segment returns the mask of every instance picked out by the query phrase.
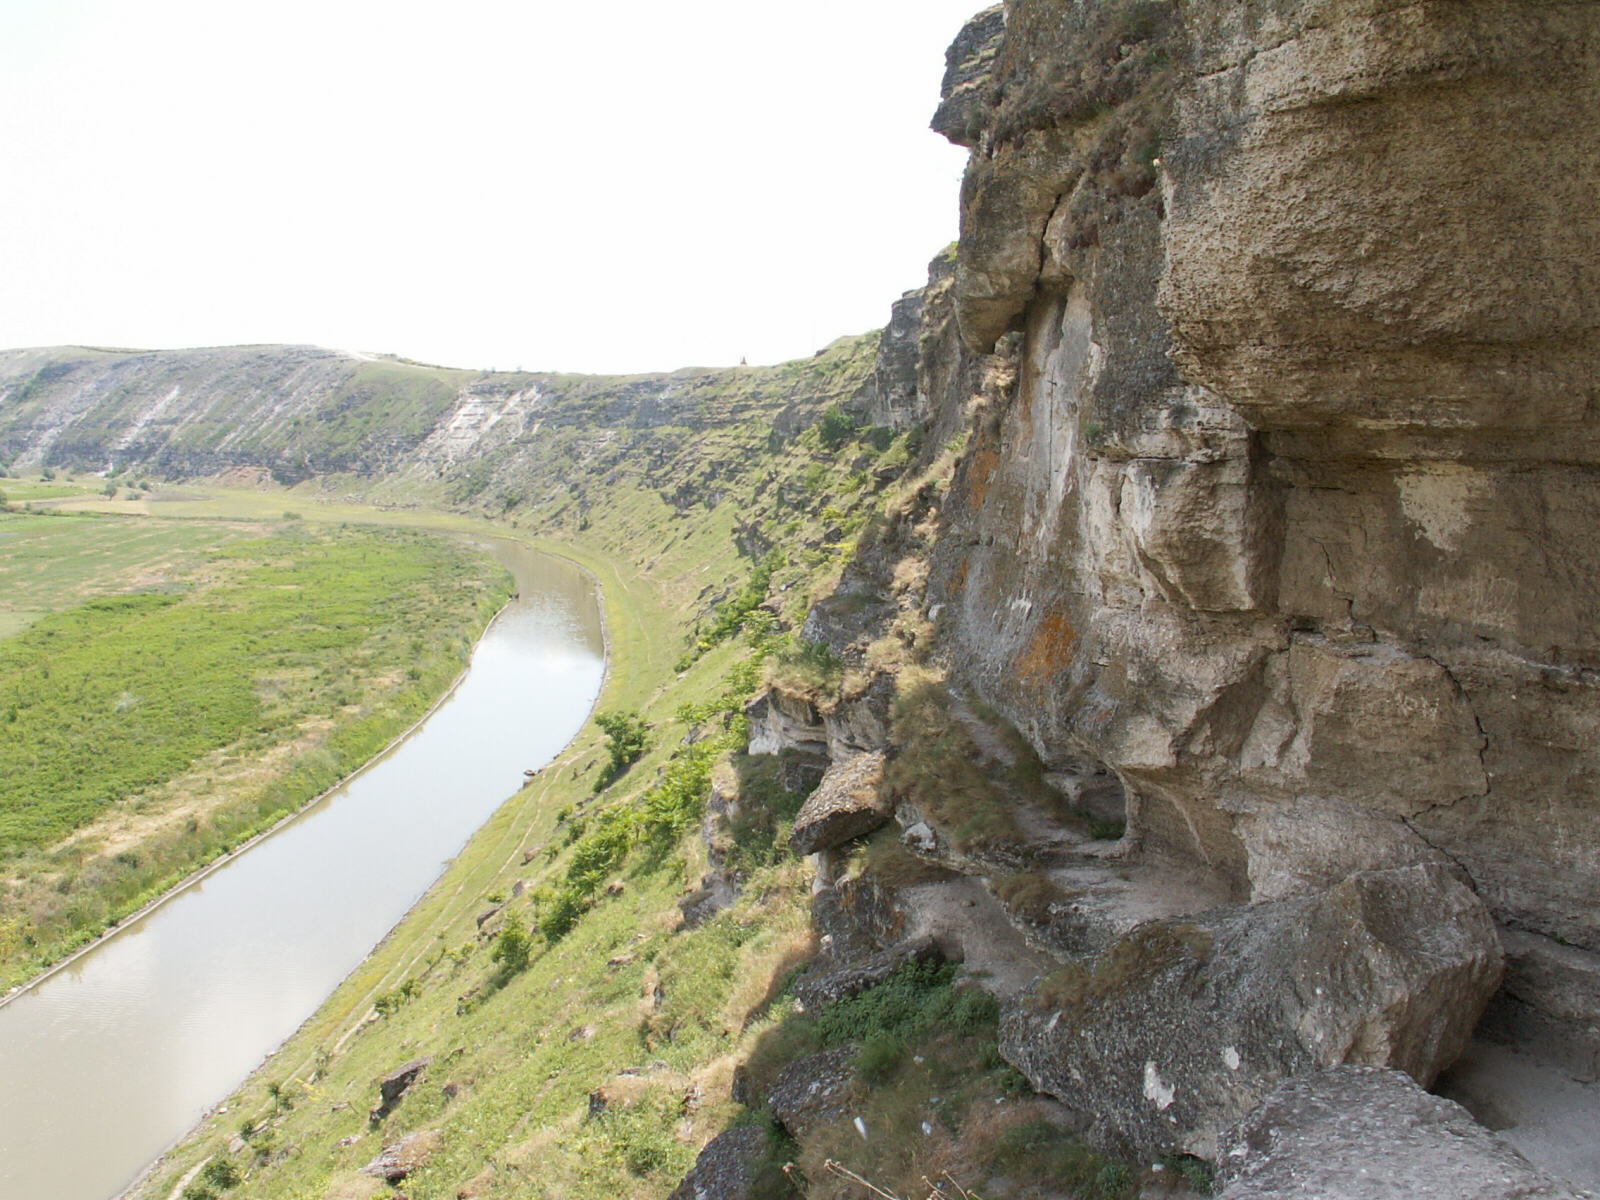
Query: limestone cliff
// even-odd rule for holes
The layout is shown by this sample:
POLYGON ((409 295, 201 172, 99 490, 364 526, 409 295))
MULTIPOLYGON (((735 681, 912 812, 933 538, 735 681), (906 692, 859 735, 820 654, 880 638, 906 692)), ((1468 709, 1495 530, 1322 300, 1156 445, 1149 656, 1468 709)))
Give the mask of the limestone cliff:
POLYGON ((1600 100, 1600 7, 1593 4, 1299 2, 1063 5, 1013 2, 982 104, 968 106, 974 149, 965 184, 953 315, 968 355, 1017 341, 1018 384, 980 429, 948 505, 933 592, 948 605, 961 670, 1053 760, 1089 754, 1121 778, 1139 851, 1200 865, 1236 900, 1272 900, 1317 889, 1351 872, 1437 849, 1462 867, 1501 925, 1600 953, 1596 607, 1600 602, 1600 425, 1594 410, 1600 346, 1600 134, 1586 117, 1600 100))
MULTIPOLYGON (((1286 1078, 1342 1063, 1398 1067, 1426 1086, 1460 1053, 1485 1004, 1502 1034, 1557 1044, 1580 1079, 1600 1072, 1600 663, 1600 419, 1595 410, 1600 346, 1600 136, 1600 4, 1532 2, 1011 0, 976 16, 952 47, 936 129, 970 149, 955 259, 937 261, 921 305, 916 403, 936 440, 971 431, 947 492, 925 495, 893 552, 927 559, 926 614, 940 629, 954 706, 984 704, 1023 734, 1045 777, 1070 801, 1121 799, 1127 832, 1115 850, 1062 829, 1045 838, 1025 799, 1011 797, 1013 817, 1036 834, 1021 858, 1058 897, 1025 920, 998 882, 1007 863, 975 853, 922 798, 897 795, 906 846, 986 884, 1029 943, 1067 966, 1034 987, 1011 988, 1005 1053, 1039 1086, 1091 1115, 1107 1143, 1215 1156, 1221 1135, 1286 1078)), ((941 929, 928 890, 866 901, 860 879, 830 886, 826 861, 818 914, 842 944, 854 905, 879 943, 941 929)), ((807 630, 870 673, 876 627, 855 596, 906 574, 870 549, 807 630)), ((849 689, 815 711, 817 742, 852 704, 849 689)), ((961 953, 993 956, 996 935, 968 930, 961 953)), ((915 735, 894 726, 887 779, 915 735)))

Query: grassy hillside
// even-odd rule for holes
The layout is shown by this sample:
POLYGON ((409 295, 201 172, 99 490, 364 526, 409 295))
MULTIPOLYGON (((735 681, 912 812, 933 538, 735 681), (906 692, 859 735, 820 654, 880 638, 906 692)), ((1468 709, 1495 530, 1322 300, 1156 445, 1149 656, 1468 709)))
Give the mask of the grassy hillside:
MULTIPOLYGON (((221 519, 299 510, 310 524, 360 522, 442 529, 491 526, 584 563, 602 583, 612 655, 598 720, 491 819, 402 924, 273 1058, 150 1172, 136 1196, 369 1197, 393 1194, 375 1164, 383 1153, 404 1158, 406 1197, 665 1196, 714 1134, 747 1125, 764 1152, 759 1195, 864 1196, 855 1171, 902 1197, 925 1195, 923 1175, 1029 1195, 1129 1196, 1130 1170, 1089 1156, 998 1055, 996 1003, 947 965, 912 964, 861 996, 811 1012, 801 1008, 791 982, 818 950, 810 915, 812 867, 789 854, 786 837, 801 801, 775 759, 746 757, 743 706, 768 676, 819 700, 865 682, 872 671, 920 668, 933 627, 920 607, 920 545, 960 448, 856 424, 878 343, 845 338, 805 362, 612 379, 528 375, 452 380, 456 395, 421 437, 406 415, 428 412, 427 391, 392 399, 404 437, 386 443, 359 403, 339 414, 307 402, 187 460, 158 438, 118 478, 153 469, 216 475, 199 486, 159 487, 150 499, 75 497, 48 504, 221 519), (764 1100, 786 1062, 817 1051, 843 1062, 851 1102, 795 1142, 775 1124, 764 1100), (883 630, 853 674, 797 632, 860 550, 885 585, 829 601, 834 615, 857 623, 882 608, 883 630), (425 1057, 426 1072, 391 1112, 369 1120, 381 1075, 425 1057), (705 916, 711 868, 739 885, 731 906, 705 916)), ((914 886, 923 870, 888 836, 861 847, 846 869, 914 886)))
MULTIPOLYGON (((486 462, 482 507, 501 522, 592 567, 603 583, 613 655, 600 713, 639 712, 647 726, 642 755, 607 782, 607 734, 593 724, 483 829, 411 915, 264 1069, 161 1165, 137 1194, 229 1192, 197 1171, 204 1160, 228 1161, 250 1196, 373 1196, 389 1189, 358 1169, 400 1136, 416 1132, 432 1158, 404 1184, 407 1196, 665 1195, 709 1136, 745 1115, 728 1090, 734 1065, 794 1015, 784 984, 812 952, 808 869, 786 851, 787 826, 801 799, 782 788, 772 760, 745 760, 742 706, 770 667, 800 654, 792 632, 814 599, 827 591, 909 460, 905 440, 823 416, 866 378, 871 346, 858 340, 787 368, 686 378, 697 423, 643 424, 626 414, 611 416, 633 444, 592 428, 617 402, 607 386, 574 380, 568 400, 589 414, 555 430, 540 452, 551 485, 510 506, 494 498, 516 456, 486 462), (747 879, 737 904, 695 929, 685 928, 677 902, 698 887, 707 862, 699 825, 714 776, 722 793, 744 793, 749 810, 734 841, 747 879), (418 1055, 434 1059, 423 1084, 383 1123, 368 1124, 376 1077, 418 1055), (528 963, 519 969, 510 929, 528 938, 528 963), (508 897, 510 903, 480 930, 475 918, 508 897)), ((340 478, 299 485, 308 521, 321 515, 315 495, 345 495, 362 481, 340 478)), ((370 484, 373 497, 399 501, 406 487, 393 480, 370 484)), ((391 511, 374 520, 453 520, 391 511)))

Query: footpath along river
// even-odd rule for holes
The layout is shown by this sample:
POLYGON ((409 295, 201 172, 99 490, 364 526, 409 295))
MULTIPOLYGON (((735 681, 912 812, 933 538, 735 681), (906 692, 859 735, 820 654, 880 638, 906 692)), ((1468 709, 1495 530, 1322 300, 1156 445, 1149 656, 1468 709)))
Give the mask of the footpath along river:
POLYGON ((498 541, 485 547, 514 571, 520 591, 482 638, 458 687, 408 738, 310 809, 0 1008, 0 1197, 36 1200, 108 1200, 232 1089, 309 1016, 436 879, 447 862, 520 783, 523 769, 549 762, 582 726, 601 685, 605 663, 595 584, 574 565, 498 541))

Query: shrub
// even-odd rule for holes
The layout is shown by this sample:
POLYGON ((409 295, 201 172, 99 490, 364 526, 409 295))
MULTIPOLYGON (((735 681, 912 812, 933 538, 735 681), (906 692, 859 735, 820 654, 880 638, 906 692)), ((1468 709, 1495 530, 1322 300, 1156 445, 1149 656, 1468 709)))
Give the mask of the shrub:
POLYGON ((817 425, 819 441, 823 447, 831 451, 838 450, 852 435, 856 427, 855 419, 845 412, 838 404, 834 404, 824 411, 817 425))
POLYGON ((906 1045, 903 1039, 888 1033, 878 1033, 863 1042, 856 1055, 855 1064, 862 1079, 870 1086, 878 1086, 887 1081, 904 1058, 906 1045))
POLYGON ((540 931, 547 941, 554 942, 565 936, 583 915, 586 898, 568 885, 557 890, 546 906, 542 907, 538 922, 540 931))
POLYGON ((213 1158, 203 1168, 200 1175, 202 1181, 213 1188, 224 1191, 235 1186, 242 1180, 237 1169, 231 1161, 225 1158, 213 1158))
POLYGON ((594 718, 595 722, 606 734, 607 763, 597 782, 596 791, 615 779, 643 754, 648 727, 638 712, 630 711, 601 713, 594 718))
POLYGON ((501 975, 506 978, 516 974, 527 968, 530 958, 530 939, 528 933, 519 922, 508 922, 502 929, 497 938, 490 959, 499 965, 501 975))

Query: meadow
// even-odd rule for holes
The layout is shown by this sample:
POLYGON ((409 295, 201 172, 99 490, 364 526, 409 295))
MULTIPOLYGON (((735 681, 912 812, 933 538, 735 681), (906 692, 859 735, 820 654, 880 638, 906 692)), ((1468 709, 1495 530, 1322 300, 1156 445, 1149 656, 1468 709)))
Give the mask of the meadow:
POLYGON ((254 523, 12 513, 0 516, 0 594, 11 630, 0 649, 0 984, 21 980, 101 932, 188 874, 296 809, 359 766, 423 714, 463 668, 474 638, 511 591, 506 571, 452 539, 412 531, 254 523))

